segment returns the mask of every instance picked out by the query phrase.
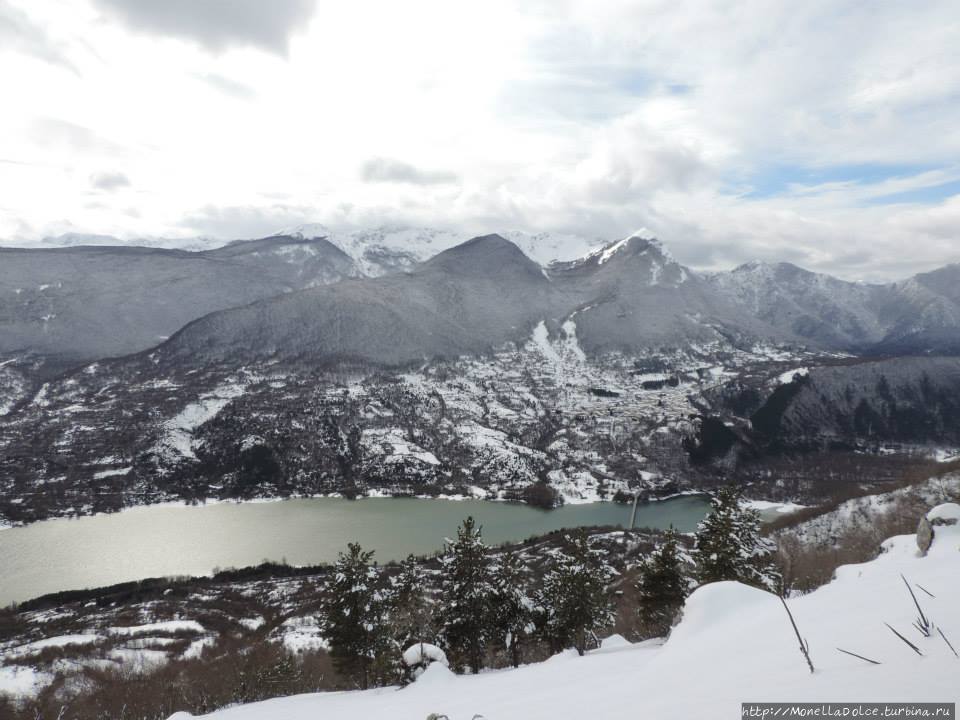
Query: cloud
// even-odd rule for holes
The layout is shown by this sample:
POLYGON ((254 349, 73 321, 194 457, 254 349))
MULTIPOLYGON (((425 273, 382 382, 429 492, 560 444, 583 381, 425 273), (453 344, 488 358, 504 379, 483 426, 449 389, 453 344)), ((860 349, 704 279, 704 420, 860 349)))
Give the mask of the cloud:
POLYGON ((93 188, 108 192, 112 192, 121 188, 130 186, 130 182, 127 176, 120 172, 115 172, 107 171, 105 172, 95 173, 90 176, 90 183, 93 188))
POLYGON ((97 7, 121 22, 132 30, 183 39, 198 43, 210 51, 218 53, 235 46, 251 46, 281 55, 286 55, 290 38, 294 33, 305 28, 312 16, 315 8, 315 0, 161 0, 94 0, 97 7))
POLYGON ((850 0, 624 0, 498 0, 492 3, 366 0, 319 4, 314 20, 312 3, 257 0, 89 0, 0 0, 4 69, 4 112, 0 114, 0 156, 17 162, 0 162, 0 233, 17 233, 16 217, 38 232, 65 218, 88 231, 137 236, 198 233, 250 238, 303 222, 372 226, 391 223, 448 227, 476 233, 510 229, 565 232, 612 239, 647 225, 689 266, 717 270, 752 259, 783 260, 853 278, 897 278, 960 258, 960 94, 951 79, 960 76, 960 7, 955 0, 873 3, 850 0), (137 188, 118 205, 109 195, 76 192, 95 173, 115 168, 137 169, 137 188), (35 59, 63 47, 82 65, 84 79, 47 69, 35 59), (272 54, 284 54, 301 27, 305 35, 281 63, 272 54), (269 52, 223 52, 247 46, 269 52))
POLYGON ((315 216, 312 209, 307 207, 279 204, 264 206, 249 205, 235 206, 220 206, 208 204, 190 213, 180 222, 180 226, 192 232, 221 239, 246 239, 264 237, 283 228, 304 224, 312 220, 315 216))
POLYGON ((361 178, 366 182, 375 183, 379 182, 388 183, 405 183, 417 185, 431 185, 452 183, 457 180, 457 175, 452 172, 423 170, 411 164, 402 161, 380 157, 368 159, 361 168, 361 178))
POLYGON ((94 152, 111 155, 120 153, 124 149, 119 144, 102 136, 90 128, 67 121, 51 117, 33 118, 28 130, 28 135, 32 141, 41 146, 60 146, 84 153, 94 152))
POLYGON ((63 67, 79 75, 75 66, 70 62, 61 46, 50 37, 45 29, 30 19, 28 15, 5 0, 0 0, 0 49, 15 50, 55 65, 63 67))
POLYGON ((241 82, 217 73, 197 73, 193 76, 219 91, 235 99, 242 100, 252 100, 256 98, 257 94, 253 88, 241 82))

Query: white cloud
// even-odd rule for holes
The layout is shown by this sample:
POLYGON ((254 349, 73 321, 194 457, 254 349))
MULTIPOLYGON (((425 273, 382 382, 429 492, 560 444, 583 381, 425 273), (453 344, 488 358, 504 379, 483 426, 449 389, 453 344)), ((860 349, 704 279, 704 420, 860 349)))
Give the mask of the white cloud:
POLYGON ((95 189, 107 192, 112 192, 122 188, 130 186, 130 182, 127 176, 121 172, 111 171, 93 173, 90 177, 90 184, 95 189))
POLYGON ((362 165, 360 173, 363 180, 367 182, 383 182, 406 183, 421 185, 444 184, 456 181, 457 177, 455 173, 439 170, 425 170, 405 162, 388 158, 379 157, 370 159, 362 165))
POLYGON ((50 37, 43 27, 32 21, 26 12, 12 5, 6 0, 0 0, 0 47, 15 51, 76 72, 74 67, 67 57, 60 43, 50 37))
POLYGON ((304 221, 357 225, 391 222, 463 227, 480 232, 509 228, 568 231, 613 238, 643 224, 653 229, 689 265, 716 268, 755 258, 783 259, 852 277, 896 277, 959 259, 957 199, 932 195, 927 202, 884 204, 888 196, 943 186, 960 178, 960 95, 951 79, 960 76, 960 6, 952 1, 870 3, 824 0, 807 2, 676 0, 499 0, 467 5, 439 0, 263 3, 172 3, 108 0, 64 4, 53 0, 0 0, 5 111, 0 117, 0 236, 11 241, 72 230, 130 236, 202 234, 245 238, 304 221), (91 177, 120 166, 137 184, 112 194, 91 188, 91 177), (781 187, 764 187, 778 167, 781 187))

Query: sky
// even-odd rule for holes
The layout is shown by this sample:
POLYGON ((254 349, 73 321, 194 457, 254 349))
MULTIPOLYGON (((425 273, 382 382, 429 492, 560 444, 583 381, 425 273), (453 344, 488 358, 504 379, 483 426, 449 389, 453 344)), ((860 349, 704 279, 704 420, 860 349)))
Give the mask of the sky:
POLYGON ((647 227, 686 265, 722 270, 750 260, 785 261, 852 279, 887 281, 960 260, 960 2, 808 0, 488 0, 477 4, 430 0, 323 2, 296 0, 0 0, 0 243, 14 246, 65 233, 109 234, 127 240, 143 237, 248 239, 307 222, 337 227, 426 226, 484 233, 512 230, 573 233, 612 240, 647 227))

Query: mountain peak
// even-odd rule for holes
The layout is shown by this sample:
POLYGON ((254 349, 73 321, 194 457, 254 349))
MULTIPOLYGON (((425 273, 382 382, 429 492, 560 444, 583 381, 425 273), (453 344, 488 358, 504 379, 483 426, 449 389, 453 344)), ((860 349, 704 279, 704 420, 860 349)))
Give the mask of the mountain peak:
POLYGON ((515 277, 523 275, 532 277, 539 281, 547 280, 540 265, 528 258, 517 245, 497 234, 476 237, 439 253, 421 266, 426 270, 437 269, 449 274, 483 276, 502 278, 509 276, 515 277))
POLYGON ((608 244, 591 252, 581 259, 586 262, 594 262, 598 265, 603 265, 616 256, 626 257, 631 256, 639 256, 649 253, 662 263, 676 263, 675 259, 658 239, 651 236, 644 229, 619 240, 608 244))
POLYGON ((688 273, 674 258, 658 239, 641 235, 647 231, 639 231, 629 236, 592 252, 575 262, 571 266, 598 271, 602 270, 605 274, 627 272, 637 279, 647 276, 649 285, 678 285, 686 282, 689 277, 688 273))

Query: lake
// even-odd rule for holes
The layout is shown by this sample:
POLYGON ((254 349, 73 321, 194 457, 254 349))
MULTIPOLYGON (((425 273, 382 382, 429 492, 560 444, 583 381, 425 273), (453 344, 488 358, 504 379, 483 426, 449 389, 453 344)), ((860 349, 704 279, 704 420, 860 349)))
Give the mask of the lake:
MULTIPOLYGON (((472 514, 482 526, 485 541, 491 544, 520 540, 561 528, 597 525, 628 525, 631 507, 610 503, 570 505, 550 511, 514 503, 397 498, 369 498, 353 501, 336 498, 317 498, 248 503, 220 503, 197 506, 152 506, 131 508, 114 514, 42 521, 27 526, 0 531, 0 607, 57 591, 97 587, 149 577, 209 574, 214 568, 245 567, 269 560, 304 566, 332 561, 348 542, 359 542, 365 549, 376 550, 375 559, 382 562, 440 550, 465 517, 472 514)), ((706 499, 699 496, 685 496, 638 506, 636 526, 692 531, 710 508, 706 499)))

